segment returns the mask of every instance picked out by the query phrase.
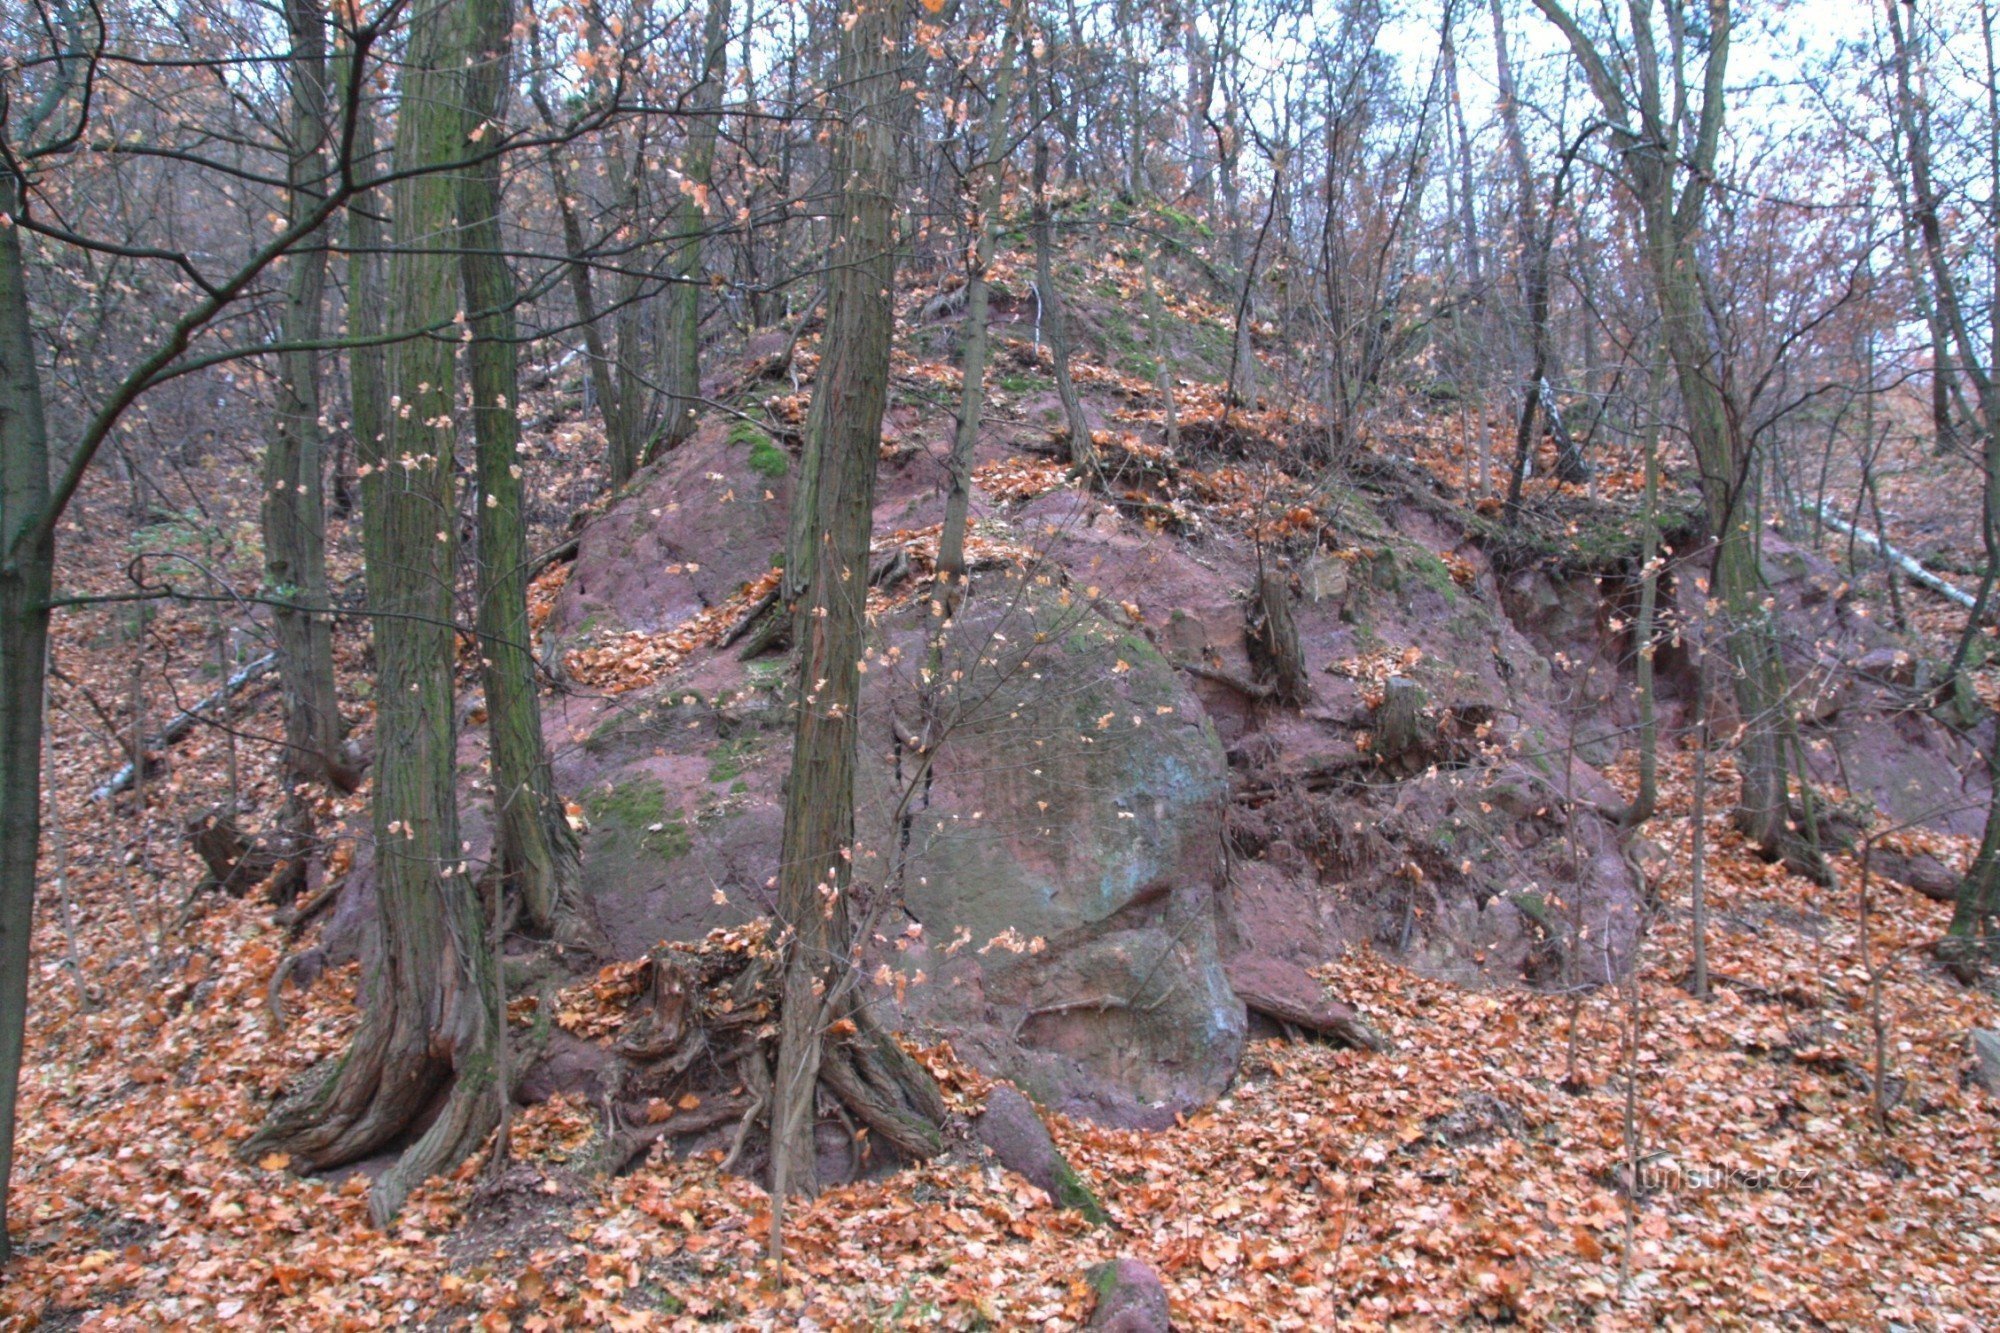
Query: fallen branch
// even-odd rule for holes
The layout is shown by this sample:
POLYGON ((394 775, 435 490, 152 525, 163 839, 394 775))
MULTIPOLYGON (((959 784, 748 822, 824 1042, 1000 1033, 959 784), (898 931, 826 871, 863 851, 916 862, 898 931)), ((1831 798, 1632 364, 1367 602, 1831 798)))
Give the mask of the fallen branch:
POLYGON ((1880 553, 1912 582, 1948 599, 1969 611, 1975 610, 1977 603, 1974 595, 1934 573, 1913 556, 1888 543, 1881 535, 1856 526, 1834 515, 1823 500, 1816 508, 1807 508, 1804 512, 1841 534, 1850 537, 1880 553))
POLYGON ((524 578, 531 582, 552 565, 561 561, 572 558, 577 554, 580 543, 580 535, 570 538, 531 560, 524 570, 524 578))
MULTIPOLYGON (((1294 969, 1238 959, 1225 966, 1230 987, 1250 1011, 1359 1049, 1383 1052, 1391 1047, 1387 1039, 1358 1015, 1350 1006, 1329 997, 1321 996, 1315 1001, 1298 998, 1298 993, 1286 994, 1267 982, 1267 973, 1294 969)), ((1306 976, 1296 991, 1308 993, 1318 985, 1306 976)))
POLYGON ((1196 663, 1182 661, 1174 663, 1180 669, 1198 678, 1221 685, 1253 701, 1268 701, 1276 693, 1275 686, 1248 681, 1225 671, 1196 663))
MULTIPOLYGON (((218 689, 203 700, 175 715, 158 734, 148 738, 147 749, 163 748, 176 742, 188 734, 196 723, 224 704, 243 687, 264 675, 276 665, 277 655, 273 651, 240 668, 218 689)), ((137 763, 129 762, 92 794, 92 800, 100 802, 108 800, 131 786, 137 774, 137 763)))

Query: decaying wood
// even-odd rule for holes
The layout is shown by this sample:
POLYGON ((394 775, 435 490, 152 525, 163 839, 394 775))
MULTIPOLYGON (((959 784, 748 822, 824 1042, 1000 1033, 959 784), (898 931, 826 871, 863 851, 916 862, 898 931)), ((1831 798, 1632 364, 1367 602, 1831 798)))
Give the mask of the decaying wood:
POLYGON ((1396 676, 1387 682, 1381 705, 1376 711, 1376 724, 1372 748, 1377 758, 1387 764, 1423 755, 1430 745, 1424 710, 1427 696, 1421 686, 1406 677, 1396 676))
POLYGON ((1298 630, 1291 611, 1289 580, 1278 571, 1266 568, 1259 574, 1250 625, 1250 641, 1254 658, 1261 658, 1272 678, 1272 695, 1281 703, 1298 709, 1310 702, 1311 692, 1298 630))
POLYGON ((1272 701, 1298 709, 1311 701, 1311 690, 1298 630, 1291 612, 1289 582, 1279 571, 1262 570, 1246 612, 1246 642, 1250 658, 1259 675, 1269 679, 1248 680, 1217 668, 1190 662, 1175 663, 1183 670, 1199 678, 1219 684, 1257 702, 1272 701))
POLYGON ((1222 685, 1254 701, 1267 701, 1275 695, 1275 686, 1248 681, 1231 673, 1197 663, 1179 662, 1179 668, 1198 678, 1222 685))
POLYGON ((207 873, 196 892, 219 890, 233 897, 240 897, 283 865, 285 858, 268 848, 261 846, 241 830, 230 814, 210 810, 189 820, 186 827, 190 847, 204 863, 207 873))
POLYGON ((720 639, 718 646, 725 649, 731 647, 763 619, 776 604, 779 596, 779 587, 775 585, 750 605, 724 633, 720 639))
POLYGON ((1380 1052, 1390 1048, 1387 1039, 1344 1005, 1330 1000, 1318 1005, 1307 1004, 1262 989, 1232 971, 1230 978, 1232 988, 1250 1011, 1315 1034, 1327 1037, 1357 1048, 1380 1052))

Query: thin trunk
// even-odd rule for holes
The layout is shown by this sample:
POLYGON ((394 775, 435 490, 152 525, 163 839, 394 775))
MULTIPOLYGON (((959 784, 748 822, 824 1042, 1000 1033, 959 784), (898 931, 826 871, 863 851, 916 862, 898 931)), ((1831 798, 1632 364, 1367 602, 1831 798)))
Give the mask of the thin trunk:
MULTIPOLYGON (((580 894, 580 851, 556 791, 544 741, 526 606, 527 554, 518 450, 520 431, 516 285, 502 248, 499 162, 495 158, 467 170, 459 178, 460 266, 471 338, 467 348, 474 432, 477 446, 478 624, 487 710, 497 856, 504 881, 515 888, 532 926, 567 942, 584 943, 591 937, 580 894)), ((466 73, 468 120, 479 140, 499 131, 509 90, 511 0, 461 0, 474 11, 476 56, 466 73)))
MULTIPOLYGON (((567 142, 551 142, 544 151, 564 240, 564 270, 587 357, 587 398, 594 398, 605 431, 608 476, 614 489, 630 479, 635 450, 626 443, 626 426, 614 380, 612 362, 604 340, 589 251, 563 155, 567 142)), ((545 126, 553 132, 561 127, 542 81, 543 62, 539 46, 539 28, 530 28, 535 72, 529 83, 530 95, 545 126)))
POLYGON ((1940 455, 1948 454, 1954 444, 1951 417, 1951 381, 1949 348, 1943 324, 1933 309, 1926 315, 1932 355, 1932 369, 1930 379, 1930 411, 1932 423, 1934 452, 1940 455))
POLYGON ((984 125, 983 158, 978 169, 978 185, 974 192, 975 238, 969 256, 966 303, 962 323, 962 392, 952 449, 947 464, 947 499, 937 558, 938 608, 940 618, 950 617, 962 596, 966 573, 964 553, 973 460, 984 402, 984 378, 989 346, 989 293, 987 275, 995 250, 1004 183, 1004 155, 1010 120, 1014 62, 1022 16, 1020 0, 1010 6, 984 125))
POLYGON ((1691 857, 1691 915, 1692 952, 1690 990, 1697 999, 1706 999, 1709 991, 1707 944, 1706 849, 1707 784, 1709 762, 1710 730, 1707 712, 1706 662, 1697 668, 1694 704, 1694 724, 1696 743, 1692 799, 1691 857))
POLYGON ((1537 255, 1540 245, 1539 201, 1521 122, 1502 0, 1492 0, 1491 11, 1495 42, 1498 106, 1517 196, 1516 245, 1519 255, 1523 308, 1529 325, 1530 363, 1521 410, 1517 418, 1514 457, 1508 484, 1507 511, 1511 516, 1519 511, 1523 484, 1532 461, 1533 432, 1543 383, 1548 369, 1548 270, 1546 253, 1537 255))
POLYGON ((551 145, 547 156, 563 231, 566 256, 565 271, 585 347, 590 388, 606 434, 608 470, 614 488, 630 478, 632 451, 624 443, 626 429, 595 295, 593 274, 584 237, 559 146, 551 145))
MULTIPOLYGON (((274 432, 264 457, 262 506, 265 594, 272 602, 284 715, 286 769, 295 780, 328 781, 350 791, 359 779, 340 753, 343 728, 336 697, 326 565, 318 352, 307 347, 279 353, 274 432)), ((321 0, 287 0, 286 15, 293 45, 288 65, 290 107, 287 221, 295 225, 319 207, 326 183, 327 27, 321 0)), ((310 344, 320 338, 327 260, 322 238, 309 239, 284 259, 288 269, 279 335, 286 344, 310 344)))
POLYGON ((1048 339, 1059 397, 1065 413, 1066 443, 1071 463, 1084 477, 1094 480, 1099 474, 1099 458, 1070 373, 1071 348, 1063 303, 1056 289, 1053 270, 1053 222, 1048 196, 1048 142, 1043 116, 1042 85, 1032 58, 1028 71, 1030 90, 1030 121, 1035 127, 1032 153, 1031 218, 1036 264, 1036 292, 1041 321, 1048 339))
MULTIPOLYGON (((355 339, 384 333, 387 321, 386 273, 383 226, 379 214, 387 199, 379 193, 358 194, 346 211, 349 243, 347 333, 355 339)), ((349 354, 349 398, 350 432, 358 458, 379 457, 386 448, 389 421, 386 348, 377 345, 354 347, 349 354)), ((373 159, 376 149, 374 113, 367 99, 367 80, 354 78, 352 48, 343 43, 336 64, 341 89, 358 99, 350 110, 353 126, 353 152, 356 172, 381 173, 373 159)))
MULTIPOLYGON (((614 276, 612 317, 613 341, 612 365, 620 427, 612 443, 611 471, 614 486, 632 477, 645 462, 647 434, 652 424, 655 394, 645 375, 649 358, 645 335, 648 300, 645 276, 651 243, 626 248, 618 258, 622 271, 614 276)), ((622 206, 634 229, 651 209, 647 125, 636 125, 636 144, 628 151, 622 125, 606 136, 607 183, 614 210, 622 206)), ((606 39, 586 24, 593 46, 602 47, 606 39)), ((610 96, 608 85, 601 95, 610 96)))
POLYGON ((1444 76, 1455 135, 1458 176, 1458 215, 1470 286, 1476 292, 1484 286, 1484 267, 1475 212, 1471 138, 1459 87, 1455 41, 1448 22, 1443 45, 1444 76))
POLYGON ((792 767, 786 783, 777 915, 788 939, 771 1115, 772 1209, 770 1242, 774 1257, 782 1253, 784 1199, 817 1190, 816 1091, 821 1084, 862 1114, 879 1136, 903 1146, 942 1147, 934 1126, 935 1088, 925 1100, 926 1077, 871 1023, 853 988, 853 937, 849 900, 861 654, 865 636, 872 512, 892 342, 898 140, 904 122, 902 84, 907 8, 900 3, 856 5, 842 35, 835 76, 834 237, 829 251, 827 328, 807 426, 806 454, 816 485, 795 495, 794 506, 809 505, 805 597, 797 619, 798 700, 792 767), (849 1038, 829 1045, 828 1029, 844 1018, 849 1038))
POLYGON ((1195 22, 1186 23, 1187 105, 1185 109, 1186 143, 1190 182, 1189 192, 1192 202, 1208 217, 1214 214, 1214 170, 1207 133, 1208 110, 1213 98, 1214 66, 1209 49, 1195 22))
MULTIPOLYGON (((1930 272, 1935 309, 1960 354, 1957 372, 1975 388, 1983 447, 1985 501, 1983 519, 1989 569, 1998 566, 1996 546, 2000 546, 2000 388, 1991 365, 1981 363, 1944 232, 1939 193, 1932 176, 1929 112, 1912 76, 1914 34, 1906 34, 1899 4, 1884 0, 1895 59, 1896 108, 1908 158, 1910 204, 1930 272)), ((1986 939, 2000 910, 2000 738, 1987 759, 1993 794, 1982 844, 1960 887, 1949 933, 1955 940, 1986 939)), ((2000 188, 2000 147, 1994 148, 1988 188, 2000 188)), ((1992 60, 1991 11, 1982 4, 1982 27, 1992 60)), ((1989 100, 1989 114, 2000 114, 2000 106, 1989 100)), ((2000 233, 2000 217, 1994 218, 1993 230, 2000 233)), ((1995 197, 1991 207, 2000 211, 2000 197, 1995 197)))
POLYGON ((1742 733, 1737 757, 1741 783, 1734 822, 1763 853, 1817 876, 1826 874, 1823 859, 1792 828, 1783 739, 1787 674, 1763 599, 1751 441, 1745 435, 1729 378, 1731 364, 1712 327, 1699 239, 1709 192, 1713 187, 1726 106, 1726 75, 1731 25, 1729 0, 1709 0, 1699 44, 1682 28, 1690 16, 1669 9, 1672 45, 1660 51, 1645 6, 1631 7, 1634 85, 1629 87, 1559 0, 1534 1, 1563 34, 1604 110, 1638 211, 1640 239, 1697 464, 1714 558, 1709 588, 1723 609, 1724 637, 1742 733), (1687 50, 1695 44, 1706 51, 1698 110, 1685 105, 1688 87, 1687 50), (1686 142, 1686 152, 1669 152, 1666 146, 1686 142))
POLYGON ((673 449, 692 433, 700 400, 700 318, 703 234, 707 226, 706 200, 712 184, 712 170, 721 117, 718 109, 727 75, 727 42, 731 0, 709 0, 704 28, 701 75, 691 98, 694 118, 682 164, 683 180, 674 210, 672 237, 675 246, 671 280, 666 292, 666 407, 657 448, 673 449))
MULTIPOLYGON (((385 741, 376 764, 373 821, 378 928, 360 998, 361 1018, 350 1048, 335 1072, 308 1095, 279 1109, 241 1149, 248 1156, 285 1150, 300 1169, 322 1170, 359 1160, 406 1138, 433 1108, 436 1116, 371 1190, 371 1211, 379 1224, 394 1216, 412 1188, 474 1152, 499 1117, 498 1044, 503 1035, 502 992, 480 902, 460 857, 453 687, 453 490, 455 341, 426 336, 399 343, 391 357, 393 391, 408 410, 392 417, 387 444, 364 455, 364 554, 377 662, 377 734, 385 741)), ((464 70, 475 50, 472 5, 421 7, 412 17, 400 91, 395 160, 404 169, 447 165, 468 149, 464 70)), ((459 207, 456 181, 443 170, 401 178, 393 188, 394 251, 388 288, 399 317, 418 327, 450 326, 460 292, 450 245, 459 207)))
POLYGON ((1638 827, 1651 817, 1657 808, 1658 728, 1655 674, 1657 593, 1659 572, 1659 471, 1660 417, 1666 373, 1664 350, 1656 345, 1648 376, 1648 418, 1645 427, 1644 486, 1640 580, 1640 603, 1635 630, 1636 655, 1635 672, 1640 716, 1638 792, 1624 822, 1630 827, 1638 827))
POLYGON ((43 719, 54 558, 53 525, 43 521, 50 504, 49 448, 30 323, 26 271, 15 218, 21 209, 14 175, 0 175, 0 295, 0 1263, 11 1254, 7 1222, 15 1133, 16 1104, 24 1042, 39 837, 43 719), (47 535, 16 550, 23 536, 35 530, 47 535))
POLYGON ((1169 328, 1155 273, 1156 250, 1148 249, 1145 255, 1143 277, 1146 289, 1148 342, 1155 360, 1156 387, 1162 401, 1163 423, 1163 443, 1170 454, 1177 451, 1179 441, 1176 405, 1174 393, 1174 359, 1169 328))

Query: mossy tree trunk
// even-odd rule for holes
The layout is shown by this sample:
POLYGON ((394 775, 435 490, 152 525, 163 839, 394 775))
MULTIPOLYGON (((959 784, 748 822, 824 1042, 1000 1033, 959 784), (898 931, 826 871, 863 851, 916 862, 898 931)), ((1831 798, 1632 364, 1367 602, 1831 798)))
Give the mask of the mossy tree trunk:
MULTIPOLYGON (((379 1224, 394 1216, 413 1187, 472 1153, 500 1119, 502 992, 482 908, 462 859, 456 803, 453 594, 454 338, 421 335, 397 345, 390 358, 392 391, 406 408, 391 419, 386 447, 364 452, 364 551, 377 666, 377 736, 373 825, 377 929, 359 999, 361 1019, 349 1051, 316 1090, 278 1110, 242 1150, 248 1155, 284 1150, 301 1169, 327 1169, 363 1158, 405 1138, 428 1112, 435 1117, 370 1191, 371 1211, 379 1224)), ((400 318, 417 327, 450 327, 459 294, 454 254, 460 190, 448 165, 466 156, 465 69, 476 48, 475 6, 466 0, 449 0, 414 10, 402 74, 395 156, 400 169, 441 168, 394 184, 389 295, 400 318)))
POLYGON ((721 119, 719 108, 726 80, 730 0, 709 0, 698 57, 699 79, 690 99, 693 117, 681 166, 683 184, 675 200, 671 232, 675 246, 665 304, 665 413, 655 450, 673 449, 692 434, 700 401, 700 322, 704 234, 707 227, 706 197, 712 182, 712 167, 721 119))
MULTIPOLYGON (((556 791, 544 739, 526 605, 528 560, 519 459, 517 287, 502 247, 500 162, 494 157, 470 167, 459 176, 460 266, 471 338, 467 351, 477 462, 478 561, 477 618, 488 719, 489 751, 499 868, 534 928, 569 943, 587 944, 593 936, 580 892, 580 851, 556 791)), ((495 143, 502 133, 508 92, 513 17, 511 0, 460 0, 473 11, 475 56, 466 70, 466 142, 495 143)))
POLYGON ((23 1052, 40 825, 43 716, 54 558, 53 526, 42 522, 51 502, 49 448, 29 316, 25 265, 15 219, 22 206, 13 174, 0 174, 0 293, 0 1263, 10 1254, 7 1229, 18 1083, 23 1052))
POLYGON ((1012 106, 1013 69, 1022 17, 1020 0, 1015 0, 1008 12, 983 129, 982 157, 973 173, 974 238, 968 254, 966 300, 962 322, 962 392, 952 448, 947 463, 947 500, 937 557, 937 615, 942 619, 951 616, 963 595, 966 572, 965 549, 973 460, 985 400, 984 379, 990 342, 988 272, 995 250, 1005 177, 1004 168, 1012 106))
MULTIPOLYGON (((286 770, 296 780, 330 782, 351 790, 359 778, 341 756, 343 728, 336 698, 325 547, 319 353, 305 345, 278 354, 273 435, 264 457, 261 508, 265 594, 272 602, 284 718, 286 770)), ((294 225, 314 214, 321 204, 327 180, 327 22, 320 0, 287 0, 285 11, 292 47, 287 63, 290 109, 288 132, 287 221, 294 225)), ((288 255, 279 340, 290 345, 311 344, 321 337, 327 257, 318 236, 288 255)))
POLYGON ((873 504, 893 332, 898 139, 908 99, 903 84, 908 13, 904 0, 856 0, 840 41, 834 76, 834 239, 829 252, 827 329, 807 427, 806 454, 816 485, 795 495, 794 506, 812 506, 806 525, 811 556, 796 624, 798 699, 792 769, 786 783, 777 914, 786 939, 780 1034, 771 1105, 772 1248, 781 1248, 784 1198, 817 1191, 816 1090, 822 1084, 863 1119, 882 1142, 921 1156, 941 1149, 942 1103, 928 1077, 872 1020, 856 990, 850 901, 861 652, 864 644, 873 504))
MULTIPOLYGON (((347 332, 351 338, 362 339, 382 335, 387 323, 385 236, 380 214, 387 201, 378 191, 358 194, 346 211, 348 235, 347 278, 347 332)), ((350 432, 358 457, 378 457, 386 447, 389 424, 386 349, 378 344, 352 347, 348 353, 350 432)), ((376 126, 365 78, 357 78, 353 48, 343 43, 336 60, 337 80, 343 96, 352 98, 354 105, 342 109, 352 122, 353 157, 358 170, 382 170, 372 162, 376 149, 376 126)))

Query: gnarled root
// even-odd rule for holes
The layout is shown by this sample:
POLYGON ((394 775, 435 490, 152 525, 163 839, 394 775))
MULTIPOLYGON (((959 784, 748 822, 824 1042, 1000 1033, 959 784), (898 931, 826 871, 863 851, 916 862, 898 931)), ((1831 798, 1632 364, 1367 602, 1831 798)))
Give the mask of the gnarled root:
MULTIPOLYGON (((723 1165, 730 1170, 742 1163, 760 1126, 768 1127, 778 1105, 772 1073, 782 976, 778 956, 763 950, 690 952, 662 947, 653 951, 615 1047, 619 1060, 607 1089, 606 1167, 617 1171, 655 1141, 706 1132, 730 1120, 737 1122, 723 1165), (682 1110, 680 1099, 692 1091, 702 1100, 682 1110)), ((871 1016, 867 1006, 850 992, 832 998, 817 1076, 802 1113, 812 1114, 822 1093, 833 1103, 860 1151, 856 1121, 869 1136, 906 1158, 922 1160, 942 1152, 948 1113, 934 1079, 871 1016)))
POLYGON ((320 1084, 278 1110, 238 1151, 247 1160, 275 1152, 289 1155, 296 1170, 323 1171, 358 1161, 399 1141, 444 1095, 444 1104, 426 1130, 376 1182, 370 1193, 370 1210, 377 1225, 386 1225, 418 1183, 449 1169, 475 1151, 498 1122, 500 1109, 496 1062, 490 1056, 489 1016, 477 1015, 448 1025, 457 1030, 439 1034, 407 1013, 409 1006, 386 1001, 365 1005, 363 1021, 347 1054, 320 1084), (439 1050, 459 1052, 456 1060, 439 1050))

